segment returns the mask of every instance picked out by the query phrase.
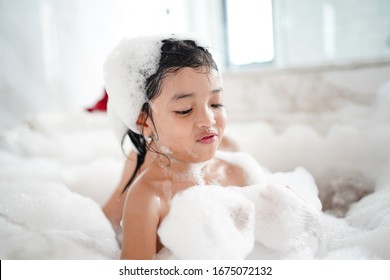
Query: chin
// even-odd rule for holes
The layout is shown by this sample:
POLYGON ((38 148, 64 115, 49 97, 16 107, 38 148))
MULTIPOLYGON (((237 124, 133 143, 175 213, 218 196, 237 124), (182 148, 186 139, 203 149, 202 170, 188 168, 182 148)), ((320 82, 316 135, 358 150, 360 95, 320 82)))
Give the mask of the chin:
POLYGON ((190 163, 199 163, 207 161, 213 158, 215 155, 217 149, 213 149, 201 150, 200 149, 194 150, 187 149, 186 151, 182 152, 180 157, 182 161, 184 161, 190 163))

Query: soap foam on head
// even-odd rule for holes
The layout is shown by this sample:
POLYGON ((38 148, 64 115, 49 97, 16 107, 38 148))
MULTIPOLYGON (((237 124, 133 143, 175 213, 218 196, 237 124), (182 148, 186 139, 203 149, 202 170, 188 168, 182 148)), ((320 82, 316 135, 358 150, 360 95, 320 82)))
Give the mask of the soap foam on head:
POLYGON ((104 66, 104 75, 107 92, 109 96, 109 103, 112 109, 127 127, 138 133, 136 121, 143 104, 147 102, 145 86, 146 84, 146 79, 157 71, 158 66, 161 55, 162 37, 157 37, 152 36, 148 37, 127 38, 122 40, 109 55, 106 60, 104 66))

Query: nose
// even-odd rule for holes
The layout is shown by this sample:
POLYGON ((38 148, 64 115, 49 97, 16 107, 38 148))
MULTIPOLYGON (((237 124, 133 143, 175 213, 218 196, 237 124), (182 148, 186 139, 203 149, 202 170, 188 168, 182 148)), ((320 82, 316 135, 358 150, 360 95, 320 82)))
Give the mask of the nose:
POLYGON ((207 107, 199 111, 197 118, 197 122, 199 127, 205 127, 209 128, 215 125, 216 124, 215 115, 215 114, 211 108, 207 108, 207 107))

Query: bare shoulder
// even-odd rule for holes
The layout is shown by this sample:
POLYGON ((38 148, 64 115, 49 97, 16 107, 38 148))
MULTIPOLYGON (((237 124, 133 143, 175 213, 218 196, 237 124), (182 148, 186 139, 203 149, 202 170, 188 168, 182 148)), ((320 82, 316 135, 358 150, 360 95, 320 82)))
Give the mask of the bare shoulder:
POLYGON ((134 211, 141 212, 150 211, 158 213, 159 211, 159 200, 160 194, 159 190, 151 180, 148 180, 148 176, 145 175, 146 169, 136 180, 132 185, 127 193, 126 197, 124 213, 130 211, 134 211))
MULTIPOLYGON (((242 184, 239 184, 242 186, 260 183, 263 182, 267 172, 269 172, 259 165, 256 159, 247 153, 243 152, 238 152, 218 151, 216 154, 216 158, 222 162, 223 162, 229 172, 232 176, 230 177, 237 177, 242 184)), ((239 180, 232 180, 237 182, 239 180)))

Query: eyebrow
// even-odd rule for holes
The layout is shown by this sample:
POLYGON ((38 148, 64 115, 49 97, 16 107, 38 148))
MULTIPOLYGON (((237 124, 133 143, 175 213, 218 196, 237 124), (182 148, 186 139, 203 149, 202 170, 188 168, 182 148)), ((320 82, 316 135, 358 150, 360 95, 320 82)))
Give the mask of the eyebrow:
POLYGON ((222 87, 218 87, 218 88, 213 89, 211 93, 219 93, 223 92, 223 91, 222 87))
MULTIPOLYGON (((194 97, 196 95, 193 93, 178 93, 174 95, 173 95, 171 99, 170 98, 170 102, 174 102, 179 100, 181 99, 194 97)), ((222 87, 219 87, 214 89, 209 93, 213 94, 223 92, 222 87)))
POLYGON ((193 97, 194 95, 194 93, 178 93, 173 96, 172 97, 170 100, 170 102, 178 101, 178 100, 186 98, 193 97))

